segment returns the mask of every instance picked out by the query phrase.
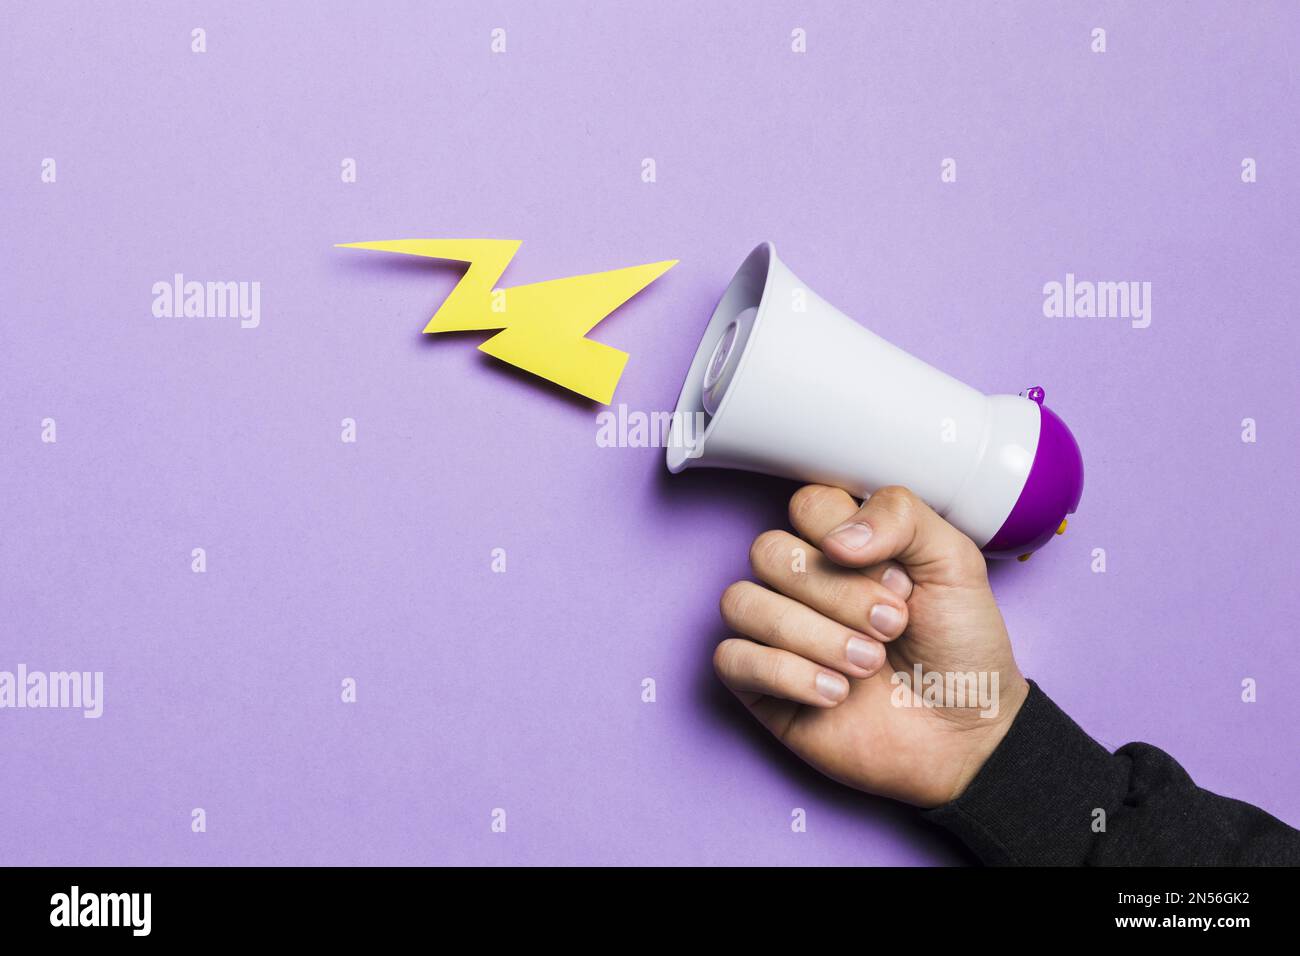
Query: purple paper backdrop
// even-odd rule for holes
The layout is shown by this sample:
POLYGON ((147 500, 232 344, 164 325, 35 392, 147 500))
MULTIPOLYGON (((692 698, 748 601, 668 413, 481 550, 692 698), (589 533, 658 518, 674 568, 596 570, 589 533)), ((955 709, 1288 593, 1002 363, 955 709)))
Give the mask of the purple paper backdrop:
POLYGON ((1141 739, 1171 750, 1199 783, 1300 823, 1296 642, 1297 440, 1297 7, 1293 4, 1057 5, 438 4, 31 4, 6 7, 0 180, 4 191, 0 414, 0 669, 104 671, 104 717, 57 710, 0 710, 0 859, 17 864, 460 863, 954 864, 968 858, 902 808, 825 783, 762 736, 711 676, 720 589, 746 572, 749 539, 784 520, 787 483, 722 473, 667 476, 659 448, 597 448, 596 410, 474 351, 483 335, 420 336, 457 271, 331 245, 367 239, 476 236, 524 239, 507 285, 676 257, 682 262, 594 333, 633 355, 615 399, 638 411, 671 408, 700 330, 736 264, 764 237, 813 288, 893 341, 987 392, 1041 384, 1084 448, 1088 484, 1070 530, 1026 564, 999 565, 993 577, 1023 669, 1106 745, 1141 739), (261 282, 261 322, 153 318, 151 285, 179 271, 193 279, 261 282), (1043 317, 1042 285, 1066 276, 1152 282, 1152 323, 1043 317), (807 809, 807 833, 790 831, 791 808, 807 809), (344 677, 357 679, 358 702, 339 702, 344 677), (508 572, 491 573, 491 549, 506 548, 508 572), (191 53, 191 28, 206 29, 207 53, 191 53), (507 53, 489 51, 494 27, 507 29, 507 53), (943 158, 957 159, 958 181, 940 182, 943 158), (641 702, 642 678, 657 680, 658 702, 641 702), (495 807, 508 810, 508 832, 490 832, 495 807), (358 182, 341 182, 343 158, 357 159, 358 182), (194 547, 207 549, 207 573, 191 573, 194 547), (1241 702, 1242 679, 1258 681, 1258 702, 1241 702), (357 420, 356 444, 339 440, 344 417, 357 420), (1089 50, 1096 26, 1107 29, 1107 53, 1089 50), (194 807, 207 811, 207 833, 190 832, 194 807), (792 29, 807 30, 807 53, 791 52, 792 29), (1258 182, 1242 182, 1242 158, 1257 160, 1258 182), (42 419, 57 421, 57 443, 41 442, 42 419), (45 157, 57 160, 57 182, 40 181, 45 157), (1257 443, 1240 439, 1246 417, 1258 422, 1257 443))

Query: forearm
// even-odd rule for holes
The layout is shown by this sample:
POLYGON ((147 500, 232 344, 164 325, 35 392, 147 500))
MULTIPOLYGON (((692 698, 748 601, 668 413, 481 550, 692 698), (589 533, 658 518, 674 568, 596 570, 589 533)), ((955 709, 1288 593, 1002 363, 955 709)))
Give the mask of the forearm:
POLYGON ((1256 807, 1197 788, 1173 758, 1148 744, 1132 743, 1111 754, 1085 733, 1031 681, 1029 695, 1004 739, 959 798, 924 815, 957 835, 988 865, 1300 865, 1300 833, 1256 807))

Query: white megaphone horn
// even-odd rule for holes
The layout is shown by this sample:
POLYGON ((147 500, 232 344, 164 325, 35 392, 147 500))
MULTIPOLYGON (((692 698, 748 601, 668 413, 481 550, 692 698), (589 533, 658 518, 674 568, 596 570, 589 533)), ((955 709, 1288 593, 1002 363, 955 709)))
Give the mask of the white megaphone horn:
POLYGON ((673 474, 690 467, 734 468, 838 486, 861 498, 886 485, 906 485, 992 557, 1025 556, 1065 529, 1065 516, 1076 511, 1082 492, 1083 466, 1077 443, 1061 419, 1043 404, 1043 389, 988 396, 934 368, 872 333, 820 298, 780 261, 771 242, 755 247, 730 282, 708 324, 681 391, 668 440, 667 463, 673 474), (702 430, 689 427, 702 415, 706 424, 702 430))

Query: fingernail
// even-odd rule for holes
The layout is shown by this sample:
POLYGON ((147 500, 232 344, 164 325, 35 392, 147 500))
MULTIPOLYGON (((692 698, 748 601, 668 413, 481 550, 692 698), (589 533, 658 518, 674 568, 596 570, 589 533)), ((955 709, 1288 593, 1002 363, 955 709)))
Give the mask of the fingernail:
POLYGON ((878 666, 884 655, 884 649, 878 642, 865 640, 857 637, 850 637, 846 646, 846 657, 853 665, 870 670, 878 666))
POLYGON ((872 625, 882 633, 893 636, 902 628, 902 616, 897 609, 889 605, 877 604, 871 608, 869 618, 872 625))
POLYGON ((897 568, 889 567, 882 576, 882 584, 893 592, 904 598, 909 596, 913 588, 913 584, 910 578, 902 571, 897 568))
POLYGON ((868 524, 861 522, 851 522, 842 525, 831 532, 831 536, 847 549, 854 551, 862 549, 869 541, 873 533, 872 529, 868 524))
POLYGON ((844 699, 849 691, 848 683, 842 676, 821 672, 816 676, 816 686, 819 693, 828 700, 838 702, 844 699))

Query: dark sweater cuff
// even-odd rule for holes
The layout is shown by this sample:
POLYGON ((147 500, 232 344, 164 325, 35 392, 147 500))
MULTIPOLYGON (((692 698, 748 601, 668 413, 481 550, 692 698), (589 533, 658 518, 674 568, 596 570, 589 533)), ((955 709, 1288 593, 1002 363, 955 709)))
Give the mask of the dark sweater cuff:
POLYGON ((1095 835, 1092 829, 1095 809, 1113 806, 1124 797, 1124 783, 1115 758, 1076 724, 1030 680, 1029 693, 1006 736, 960 797, 923 815, 956 835, 987 865, 1079 865, 1086 860, 1095 835))

